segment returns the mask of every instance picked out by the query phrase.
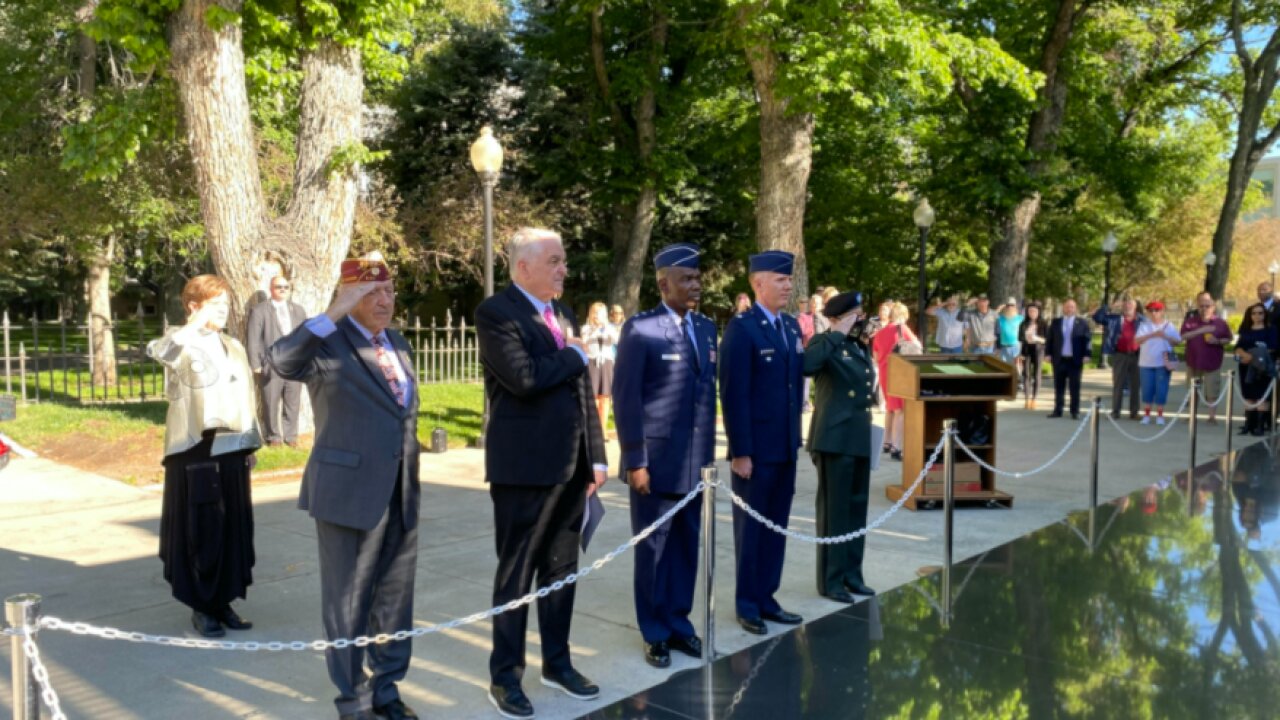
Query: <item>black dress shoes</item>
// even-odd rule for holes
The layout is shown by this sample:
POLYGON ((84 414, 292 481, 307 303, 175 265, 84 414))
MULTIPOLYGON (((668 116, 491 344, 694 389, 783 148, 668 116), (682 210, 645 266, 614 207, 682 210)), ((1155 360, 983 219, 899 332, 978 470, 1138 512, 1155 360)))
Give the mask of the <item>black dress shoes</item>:
POLYGON ((227 628, 233 630, 247 630, 253 628, 253 623, 242 618, 228 605, 218 616, 218 620, 227 628))
POLYGON ((543 673, 541 680, 544 685, 561 691, 570 697, 581 700, 593 700, 599 696, 599 687, 573 668, 569 668, 563 671, 555 673, 543 673))
POLYGON ((210 615, 197 611, 193 610, 192 619, 193 626, 198 633, 204 637, 209 638, 216 638, 225 636, 225 631, 219 621, 210 615))
POLYGON ((351 713, 344 713, 339 716, 339 720, 378 720, 378 716, 371 711, 367 710, 361 710, 351 713))
POLYGON ((873 596, 877 593, 875 590, 871 588, 863 582, 846 582, 845 587, 852 593, 856 595, 873 596))
POLYGON ((1063 414, 1059 413, 1052 413, 1046 416, 1051 419, 1057 418, 1061 418, 1063 414))
POLYGON ((773 613, 761 613, 762 619, 776 622, 787 625, 800 625, 803 621, 802 616, 781 609, 773 613))
POLYGON ((645 643, 644 656, 647 663, 656 668, 666 668, 670 666, 671 660, 668 646, 665 641, 650 643, 645 643))
POLYGON ((387 720, 418 720, 419 716, 400 699, 396 699, 385 705, 379 706, 375 705, 374 710, 378 715, 387 720))
POLYGON ((842 589, 834 591, 821 593, 823 596, 836 602, 850 604, 854 604, 857 600, 855 596, 847 591, 842 589))
POLYGON ((534 718, 534 710, 532 704, 519 685, 507 686, 492 685, 488 694, 489 701, 502 716, 514 720, 525 720, 534 718))
POLYGON ((763 635, 767 634, 767 627, 761 618, 748 618, 739 616, 738 621, 741 627, 748 632, 757 635, 763 635))
POLYGON ((681 652, 689 656, 697 659, 701 659, 703 655, 703 644, 699 637, 695 635, 685 637, 674 636, 667 642, 670 648, 681 652))

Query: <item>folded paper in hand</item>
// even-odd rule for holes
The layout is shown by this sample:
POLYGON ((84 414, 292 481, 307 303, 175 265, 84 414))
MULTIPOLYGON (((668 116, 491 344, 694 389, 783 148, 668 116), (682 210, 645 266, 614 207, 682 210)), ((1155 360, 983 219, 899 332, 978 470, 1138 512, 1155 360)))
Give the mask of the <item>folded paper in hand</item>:
POLYGON ((605 508, 597 492, 590 495, 586 501, 581 537, 581 543, 582 551, 586 550, 599 525, 605 514, 605 508))

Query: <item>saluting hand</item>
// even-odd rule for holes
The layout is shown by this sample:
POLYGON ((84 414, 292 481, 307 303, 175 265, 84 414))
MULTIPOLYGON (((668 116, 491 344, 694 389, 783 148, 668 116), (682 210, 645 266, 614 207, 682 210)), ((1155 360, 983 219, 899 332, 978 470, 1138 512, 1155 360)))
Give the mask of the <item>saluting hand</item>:
POLYGON ((361 282, 340 286, 333 300, 325 313, 335 324, 348 315, 358 304, 366 296, 382 284, 378 282, 361 282))
POLYGON ((636 492, 643 496, 650 495, 650 477, 647 468, 636 468, 627 472, 627 482, 636 492))

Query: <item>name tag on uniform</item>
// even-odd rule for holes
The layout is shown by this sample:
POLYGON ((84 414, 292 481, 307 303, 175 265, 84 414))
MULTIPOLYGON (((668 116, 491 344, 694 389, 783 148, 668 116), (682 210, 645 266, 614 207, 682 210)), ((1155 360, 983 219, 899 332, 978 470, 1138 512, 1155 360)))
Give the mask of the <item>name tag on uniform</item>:
POLYGON ((772 348, 764 348, 759 351, 760 356, 771 356, 776 350, 772 348))
POLYGON ((679 361, 681 358, 680 354, 663 354, 662 357, 663 360, 672 361, 679 361))

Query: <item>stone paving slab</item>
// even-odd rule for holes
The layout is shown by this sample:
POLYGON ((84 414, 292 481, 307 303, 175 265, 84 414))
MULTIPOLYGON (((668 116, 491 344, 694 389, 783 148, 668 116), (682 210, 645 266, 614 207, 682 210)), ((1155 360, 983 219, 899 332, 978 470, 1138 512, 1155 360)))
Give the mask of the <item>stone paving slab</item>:
MULTIPOLYGON (((160 496, 156 488, 137 488, 40 459, 19 459, 0 474, 0 594, 39 592, 47 615, 151 633, 193 636, 184 608, 170 599, 156 554, 160 496)), ((171 649, 44 632, 39 643, 69 718, 328 718, 334 716, 322 655, 315 653, 241 653, 171 649)), ((478 450, 451 450, 446 455, 423 455, 423 517, 414 621, 418 627, 446 621, 488 608, 495 566, 490 499, 482 479, 483 456, 478 450)), ((578 589, 572 642, 576 665, 603 688, 599 701, 578 703, 553 693, 536 682, 539 670, 536 613, 531 613, 526 688, 541 718, 575 717, 651 686, 695 661, 673 654, 673 668, 661 672, 644 664, 631 598, 632 559, 629 553, 584 580, 578 589)), ((255 485, 257 567, 248 600, 237 605, 256 627, 229 640, 309 640, 321 637, 318 571, 313 522, 295 507, 297 480, 255 485)), ((1088 503, 1088 434, 1057 465, 1034 477, 999 480, 1000 488, 1015 495, 1014 509, 962 508, 956 512, 955 557, 960 560, 1057 521, 1088 503)), ((413 667, 401 689, 407 702, 426 717, 497 717, 485 700, 490 624, 480 623, 415 641, 413 667)), ((941 562, 942 512, 903 510, 869 537, 865 566, 868 583, 880 590, 906 583, 941 562)), ((1103 423, 1100 499, 1105 502, 1188 467, 1186 425, 1149 444, 1128 442, 1103 423)), ((1073 421, 1045 419, 1046 410, 1025 411, 1020 401, 1001 404, 999 468, 1026 470, 1052 457, 1075 429, 1073 421)), ((717 503, 717 646, 727 653, 762 640, 739 629, 733 617, 733 555, 730 500, 720 492, 717 503)), ((790 541, 780 602, 811 620, 841 608, 815 594, 815 551, 811 545, 790 541)), ((626 488, 613 482, 601 492, 609 513, 582 565, 630 538, 626 488)), ((802 457, 791 527, 812 534, 816 473, 808 459, 802 457)), ((900 465, 887 460, 872 477, 871 518, 889 509, 883 487, 900 479, 900 465)), ((1200 426, 1201 461, 1223 449, 1225 426, 1200 426)), ((1089 370, 1085 383, 1088 396, 1107 390, 1107 374, 1089 370)), ((0 713, 9 712, 9 673, 0 673, 0 713)), ((1125 421, 1131 433, 1149 437, 1156 430, 1125 421)), ((0 663, 9 664, 8 645, 0 649, 0 663)), ((1183 387, 1175 382, 1172 396, 1180 403, 1183 387)), ((728 477, 727 462, 719 462, 721 477, 728 477)))

